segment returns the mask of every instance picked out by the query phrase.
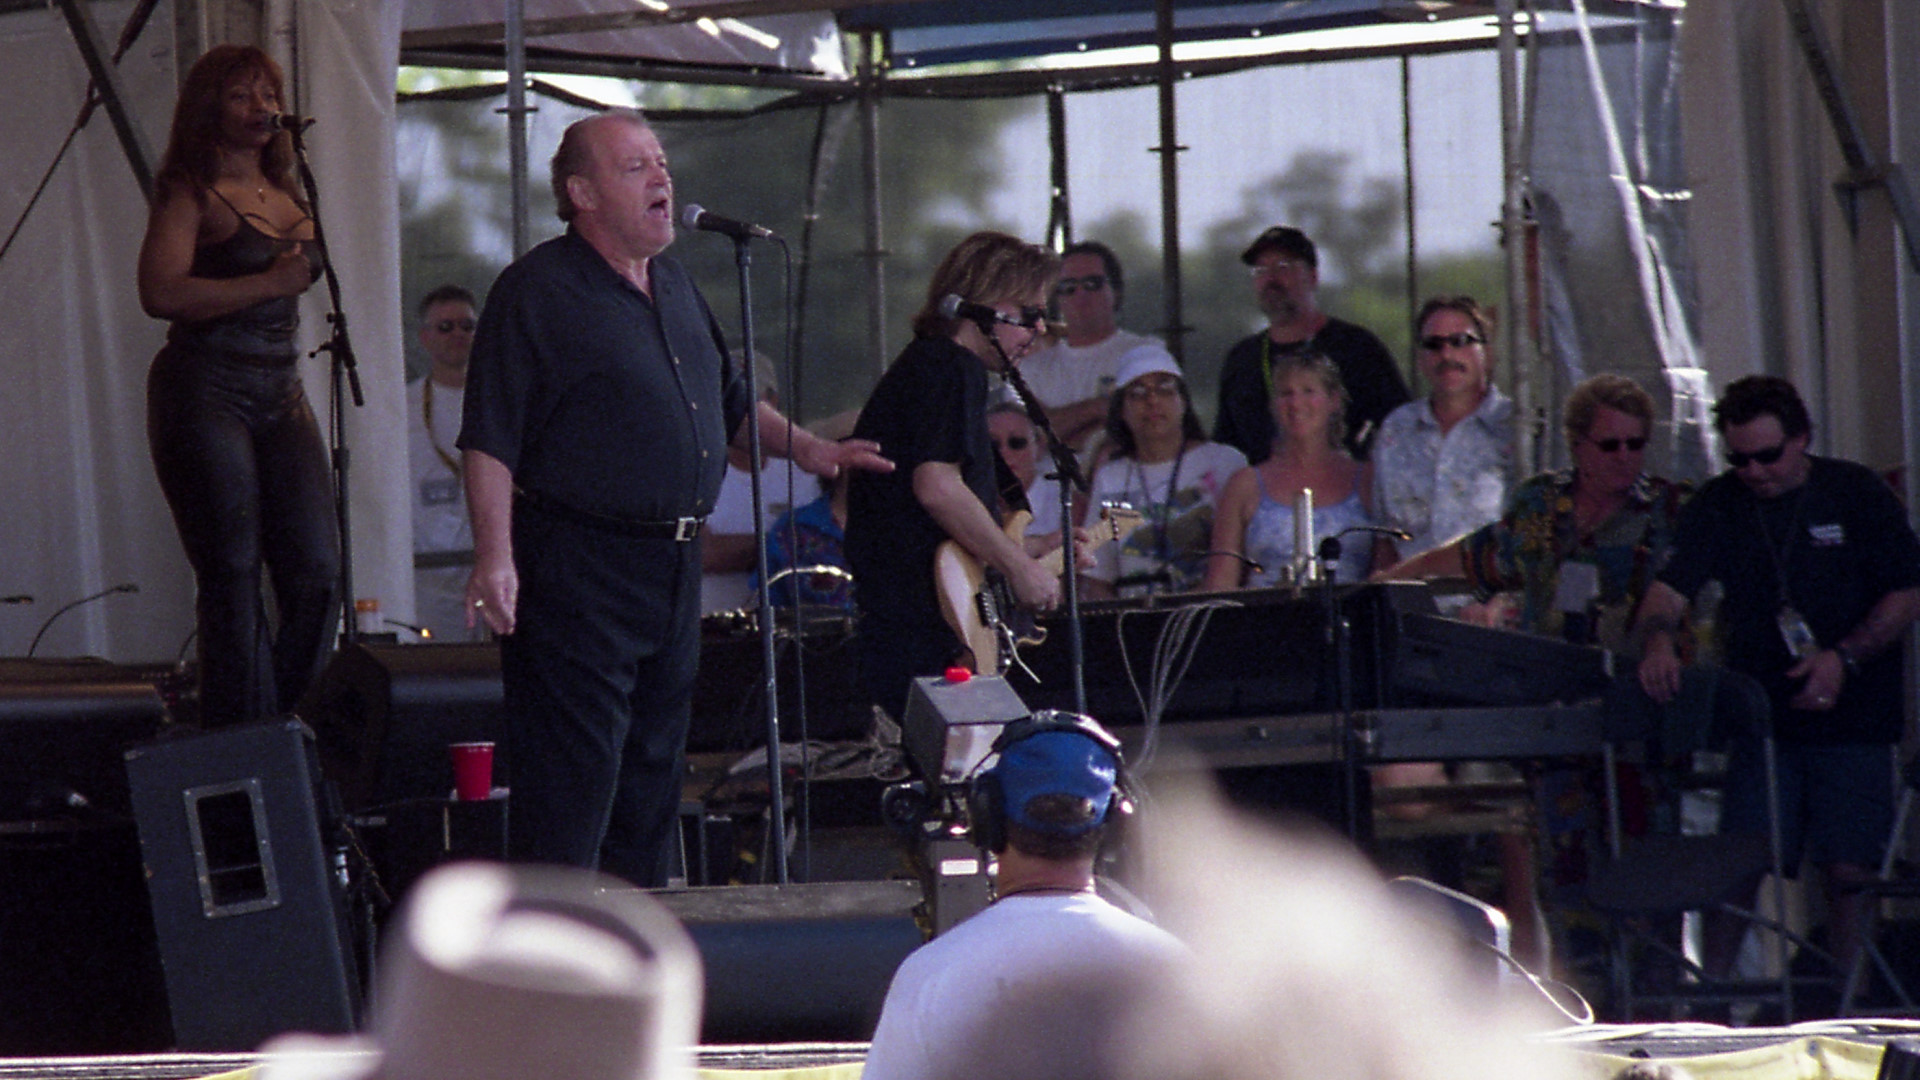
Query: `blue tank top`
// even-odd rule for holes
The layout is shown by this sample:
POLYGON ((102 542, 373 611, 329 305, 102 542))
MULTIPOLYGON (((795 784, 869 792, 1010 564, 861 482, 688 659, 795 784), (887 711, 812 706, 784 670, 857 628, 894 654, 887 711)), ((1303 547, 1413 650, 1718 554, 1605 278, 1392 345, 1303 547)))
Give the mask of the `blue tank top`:
MULTIPOLYGON (((1261 564, 1261 569, 1250 573, 1248 587, 1270 587, 1280 584, 1281 568, 1290 564, 1294 556, 1294 510, 1292 506, 1270 498, 1260 477, 1260 501, 1246 527, 1245 546, 1247 556, 1261 564)), ((1316 549, 1320 541, 1354 525, 1374 523, 1357 489, 1333 506, 1315 506, 1312 515, 1312 530, 1316 549)), ((1361 533, 1342 539, 1342 554, 1335 573, 1336 583, 1352 583, 1364 580, 1370 568, 1372 535, 1361 533)))
MULTIPOLYGON (((294 337, 298 327, 298 297, 284 297, 261 301, 233 313, 197 322, 177 322, 170 328, 168 341, 198 349, 292 360, 295 354, 294 337)), ((192 276, 212 279, 232 279, 266 271, 290 241, 267 234, 215 189, 207 189, 235 212, 240 227, 228 238, 196 248, 191 269, 192 276)), ((322 264, 312 241, 299 241, 317 279, 322 264)))

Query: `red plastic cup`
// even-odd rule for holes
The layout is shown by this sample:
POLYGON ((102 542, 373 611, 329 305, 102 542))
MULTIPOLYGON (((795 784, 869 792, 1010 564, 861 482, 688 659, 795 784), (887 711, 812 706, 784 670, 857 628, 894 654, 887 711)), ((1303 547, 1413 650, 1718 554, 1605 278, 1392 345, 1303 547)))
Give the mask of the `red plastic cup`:
POLYGON ((464 801, 486 800, 490 797, 493 785, 493 760, 495 744, 489 741, 453 743, 449 745, 457 799, 464 801))

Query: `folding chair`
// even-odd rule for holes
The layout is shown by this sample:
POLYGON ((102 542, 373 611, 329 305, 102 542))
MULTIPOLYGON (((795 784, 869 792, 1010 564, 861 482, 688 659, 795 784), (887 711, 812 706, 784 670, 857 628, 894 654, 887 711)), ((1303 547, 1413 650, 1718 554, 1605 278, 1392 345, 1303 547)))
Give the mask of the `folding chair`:
POLYGON ((1793 987, 1786 946, 1806 944, 1778 922, 1745 908, 1752 885, 1771 872, 1776 912, 1784 909, 1784 879, 1776 759, 1767 694, 1753 679, 1722 669, 1696 666, 1687 670, 1680 695, 1664 709, 1654 704, 1629 675, 1607 697, 1604 750, 1609 857, 1593 871, 1583 895, 1587 906, 1609 921, 1613 1004, 1620 1020, 1632 1020, 1639 1005, 1666 1005, 1676 1019, 1688 1005, 1775 1004, 1784 1023, 1793 1017, 1793 987), (1677 802, 1684 790, 1699 788, 1703 779, 1690 770, 1698 751, 1726 748, 1741 740, 1758 744, 1766 780, 1768 829, 1765 834, 1682 835, 1677 802), (1779 977, 1753 980, 1712 977, 1686 954, 1679 941, 1683 914, 1718 911, 1769 931, 1779 977), (1632 756, 1644 763, 1668 812, 1671 827, 1632 839, 1623 835, 1619 763, 1632 756))
POLYGON ((1907 832, 1920 808, 1920 758, 1909 758, 1901 768, 1902 781, 1892 827, 1876 880, 1858 888, 1872 899, 1861 931, 1862 947, 1850 963, 1837 1011, 1839 1016, 1855 1016, 1860 997, 1869 990, 1869 963, 1879 972, 1895 1001, 1890 1005, 1879 1005, 1870 1010, 1873 1015, 1920 1015, 1920 1005, 1906 988, 1876 940, 1882 903, 1889 899, 1920 899, 1920 877, 1899 859, 1908 844, 1907 832))

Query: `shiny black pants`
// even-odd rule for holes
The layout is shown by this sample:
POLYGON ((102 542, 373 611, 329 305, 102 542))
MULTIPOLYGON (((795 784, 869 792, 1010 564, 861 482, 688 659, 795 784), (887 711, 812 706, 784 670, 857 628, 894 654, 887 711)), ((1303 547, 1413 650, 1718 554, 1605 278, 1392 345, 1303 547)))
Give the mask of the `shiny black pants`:
POLYGON ((157 475, 196 578, 202 721, 209 726, 233 724, 288 711, 309 686, 324 661, 338 621, 340 551, 326 450, 295 366, 270 367, 170 344, 155 357, 148 379, 148 439, 157 475), (278 618, 277 631, 271 633, 260 573, 268 571, 278 618))

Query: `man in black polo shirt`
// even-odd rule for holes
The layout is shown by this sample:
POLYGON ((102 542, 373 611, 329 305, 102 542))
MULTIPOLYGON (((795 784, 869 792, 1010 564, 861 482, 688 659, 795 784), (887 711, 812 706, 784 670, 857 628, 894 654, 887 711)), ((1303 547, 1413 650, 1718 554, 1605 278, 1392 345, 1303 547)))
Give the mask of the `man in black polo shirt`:
POLYGON ((1254 465, 1270 456, 1276 428, 1271 413, 1273 359, 1276 355, 1311 352, 1326 355, 1336 364, 1349 399, 1346 415, 1347 448, 1362 459, 1385 416, 1412 398, 1405 381, 1386 346, 1366 328, 1328 316, 1317 307, 1317 247, 1301 230, 1288 226, 1274 226, 1261 233, 1241 256, 1251 270, 1256 298, 1270 326, 1232 346, 1223 363, 1214 440, 1240 449, 1254 465))
POLYGON ((791 425, 767 404, 751 407, 743 375, 728 359, 716 321, 686 271, 660 254, 674 238, 672 184, 659 140, 638 113, 612 111, 569 127, 553 159, 553 186, 566 233, 535 248, 502 272, 489 297, 474 343, 459 446, 474 528, 475 568, 467 588, 468 604, 502 640, 502 677, 513 790, 509 852, 517 860, 601 868, 642 885, 664 885, 680 785, 698 647, 701 572, 698 532, 718 493, 730 442, 745 442, 751 412, 767 450, 829 479, 843 467, 890 469, 873 442, 830 443, 791 425))
MULTIPOLYGON (((1657 702, 1670 701, 1679 690, 1682 666, 1674 634, 1691 598, 1711 578, 1726 586, 1716 622, 1727 667, 1758 679, 1771 696, 1788 867, 1797 867, 1802 853, 1825 872, 1831 951, 1848 961, 1858 944, 1865 898, 1845 887, 1870 878, 1890 831, 1893 809, 1891 748, 1904 733, 1903 635, 1920 613, 1920 545, 1889 485, 1856 463, 1809 455, 1810 417, 1795 388, 1784 379, 1752 375, 1729 385, 1714 409, 1731 468, 1703 485, 1676 522, 1672 555, 1645 596, 1636 626, 1645 639, 1639 682, 1657 702)), ((1722 830, 1753 833, 1766 829, 1764 770, 1752 752, 1738 748, 1730 765, 1722 830)), ((1729 928, 1708 935, 1710 970, 1724 971, 1737 941, 1729 928)))

